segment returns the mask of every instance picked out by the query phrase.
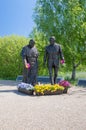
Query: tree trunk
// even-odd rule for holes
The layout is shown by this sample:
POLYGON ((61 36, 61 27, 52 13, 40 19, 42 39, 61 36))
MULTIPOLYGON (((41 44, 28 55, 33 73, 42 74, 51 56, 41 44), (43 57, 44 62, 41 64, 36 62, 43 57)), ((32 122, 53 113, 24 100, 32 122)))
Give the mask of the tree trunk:
POLYGON ((75 59, 72 60, 74 60, 73 62, 73 66, 71 79, 74 80, 76 79, 76 68, 80 65, 81 61, 81 59, 76 65, 74 61, 75 61, 75 59))
POLYGON ((76 76, 76 67, 74 65, 73 67, 71 79, 74 80, 75 80, 76 76))

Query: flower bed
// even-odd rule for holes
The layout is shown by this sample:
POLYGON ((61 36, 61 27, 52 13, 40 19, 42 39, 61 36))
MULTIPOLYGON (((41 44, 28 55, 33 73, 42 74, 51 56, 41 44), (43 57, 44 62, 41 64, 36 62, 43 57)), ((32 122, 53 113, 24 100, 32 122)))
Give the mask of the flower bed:
POLYGON ((59 85, 59 84, 52 85, 50 84, 42 84, 34 86, 34 91, 35 95, 51 95, 62 94, 64 90, 64 87, 59 85))
POLYGON ((22 83, 18 85, 18 91, 24 93, 28 94, 29 95, 53 95, 67 93, 69 87, 71 86, 69 82, 65 80, 61 81, 57 84, 52 85, 50 84, 38 84, 33 87, 31 84, 22 83))

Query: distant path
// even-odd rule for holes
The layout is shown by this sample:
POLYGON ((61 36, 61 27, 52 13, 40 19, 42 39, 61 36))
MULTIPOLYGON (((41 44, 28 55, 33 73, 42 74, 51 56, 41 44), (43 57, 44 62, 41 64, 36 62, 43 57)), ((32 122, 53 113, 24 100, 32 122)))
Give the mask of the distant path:
POLYGON ((17 86, 18 82, 14 81, 6 80, 0 80, 0 130, 86 130, 86 88, 78 87, 73 87, 69 89, 68 94, 59 95, 45 96, 29 96, 21 93, 17 91, 17 86))

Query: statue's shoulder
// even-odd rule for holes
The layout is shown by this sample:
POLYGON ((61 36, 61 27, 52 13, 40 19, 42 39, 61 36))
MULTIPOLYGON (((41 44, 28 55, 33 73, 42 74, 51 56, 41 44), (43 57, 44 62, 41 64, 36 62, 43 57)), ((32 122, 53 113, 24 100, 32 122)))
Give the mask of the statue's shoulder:
POLYGON ((61 45, 59 43, 55 43, 55 47, 57 48, 61 48, 61 45))
POLYGON ((22 49, 23 53, 26 49, 26 46, 23 46, 22 49))
POLYGON ((23 49, 24 51, 27 47, 27 46, 28 45, 23 46, 22 50, 23 49))
POLYGON ((37 49, 37 47, 35 46, 32 48, 37 49))
POLYGON ((45 47, 48 48, 52 45, 49 44, 45 47))
POLYGON ((27 45, 23 47, 23 49, 25 53, 29 51, 30 51, 30 49, 29 45, 27 45))
POLYGON ((31 50, 37 50, 37 47, 35 46, 31 48, 33 49, 31 50))
POLYGON ((55 43, 55 46, 60 46, 60 44, 59 43, 55 43))
POLYGON ((34 46, 34 48, 33 46, 31 50, 36 53, 38 53, 38 50, 36 46, 34 46))

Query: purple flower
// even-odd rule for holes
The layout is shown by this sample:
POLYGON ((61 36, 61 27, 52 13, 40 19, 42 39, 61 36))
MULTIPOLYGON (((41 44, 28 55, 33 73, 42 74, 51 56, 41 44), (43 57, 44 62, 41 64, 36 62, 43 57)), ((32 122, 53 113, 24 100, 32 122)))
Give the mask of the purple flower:
POLYGON ((71 85, 68 81, 64 80, 63 80, 58 83, 58 84, 64 87, 70 87, 71 85))

